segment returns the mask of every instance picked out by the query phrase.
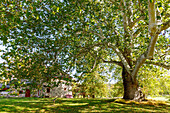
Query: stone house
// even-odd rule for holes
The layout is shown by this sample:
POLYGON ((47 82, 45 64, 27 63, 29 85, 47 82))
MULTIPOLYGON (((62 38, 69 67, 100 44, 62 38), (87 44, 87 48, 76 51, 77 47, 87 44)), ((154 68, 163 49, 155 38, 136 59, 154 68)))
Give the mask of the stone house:
MULTIPOLYGON (((35 89, 34 92, 30 90, 30 87, 29 86, 23 87, 18 88, 16 89, 12 87, 10 87, 11 91, 10 90, 9 95, 13 93, 14 92, 18 94, 17 97, 35 97, 33 96, 38 97, 52 97, 61 98, 70 96, 68 97, 71 98, 72 98, 72 87, 71 83, 67 84, 65 83, 68 83, 64 80, 60 80, 60 82, 58 86, 59 87, 49 87, 47 83, 43 83, 43 86, 42 84, 41 89, 37 90, 39 89, 35 89)), ((59 79, 55 79, 55 82, 59 82, 59 79)), ((29 83, 31 83, 26 80, 20 80, 23 81, 27 81, 26 84, 29 83)), ((71 79, 73 78, 69 76, 70 80, 71 79)))
MULTIPOLYGON (((46 97, 51 97, 62 98, 67 96, 68 95, 72 95, 72 88, 71 84, 67 85, 65 83, 67 82, 63 80, 61 80, 61 83, 57 86, 59 87, 51 87, 53 88, 48 87, 46 83, 44 83, 42 89, 39 91, 38 92, 39 94, 37 95, 44 95, 46 97)), ((57 80, 56 80, 57 82, 59 81, 57 80)))

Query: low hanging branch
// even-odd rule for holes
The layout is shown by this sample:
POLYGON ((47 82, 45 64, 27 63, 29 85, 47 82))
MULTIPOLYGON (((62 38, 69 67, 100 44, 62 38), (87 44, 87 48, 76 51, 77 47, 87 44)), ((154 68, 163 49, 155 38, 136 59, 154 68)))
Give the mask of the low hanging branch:
POLYGON ((107 61, 103 59, 102 59, 104 63, 113 63, 122 67, 123 67, 123 63, 122 65, 121 61, 114 61, 116 60, 112 61, 114 60, 107 61))
POLYGON ((128 63, 123 55, 117 47, 112 45, 113 44, 108 43, 108 47, 112 48, 114 50, 121 60, 121 61, 129 74, 131 74, 131 70, 130 72, 131 69, 128 63))

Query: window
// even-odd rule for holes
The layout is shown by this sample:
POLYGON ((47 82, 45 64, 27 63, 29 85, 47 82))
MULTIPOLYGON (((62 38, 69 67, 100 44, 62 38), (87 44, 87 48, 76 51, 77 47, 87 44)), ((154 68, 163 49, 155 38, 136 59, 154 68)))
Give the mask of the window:
POLYGON ((19 94, 22 94, 24 92, 21 90, 20 89, 19 94))
POLYGON ((47 93, 50 93, 50 88, 47 88, 47 93))

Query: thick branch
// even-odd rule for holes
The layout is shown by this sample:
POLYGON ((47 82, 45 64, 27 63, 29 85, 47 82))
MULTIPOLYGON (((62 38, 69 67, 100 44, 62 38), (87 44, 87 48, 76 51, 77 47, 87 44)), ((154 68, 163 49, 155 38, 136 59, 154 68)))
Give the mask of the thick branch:
POLYGON ((154 50, 154 49, 158 36, 157 32, 156 34, 157 29, 156 16, 155 4, 155 0, 152 1, 154 2, 150 2, 150 0, 148 0, 149 4, 148 6, 149 10, 149 28, 151 39, 148 49, 147 53, 147 57, 148 59, 152 59, 153 58, 154 50))
POLYGON ((156 42, 158 38, 158 34, 155 34, 151 39, 148 49, 146 58, 147 57, 149 59, 153 59, 154 50, 156 42))
POLYGON ((148 10, 149 16, 149 26, 150 36, 152 37, 154 34, 156 30, 157 25, 156 18, 156 13, 155 4, 155 0, 152 0, 152 3, 151 0, 148 0, 149 4, 148 3, 148 8, 149 12, 148 10))
POLYGON ((163 63, 158 62, 146 61, 145 64, 150 64, 162 67, 168 70, 170 69, 170 65, 167 65, 163 63))
POLYGON ((117 47, 112 45, 109 43, 108 42, 108 47, 112 48, 114 50, 121 60, 124 66, 129 74, 131 73, 129 64, 128 63, 123 55, 117 47))
POLYGON ((128 1, 126 1, 126 7, 127 5, 126 9, 127 7, 126 11, 127 9, 127 13, 128 17, 127 15, 128 24, 131 23, 132 23, 134 15, 133 17, 133 10, 132 1, 130 0, 128 1))
POLYGON ((122 9, 123 23, 125 33, 127 33, 127 29, 128 23, 126 12, 125 5, 125 1, 123 0, 121 0, 120 5, 121 9, 122 9))
POLYGON ((132 80, 135 81, 136 80, 136 76, 139 70, 142 65, 146 60, 145 54, 142 54, 137 61, 134 69, 132 73, 132 80))
POLYGON ((142 65, 143 65, 147 58, 148 59, 152 59, 153 57, 155 45, 158 37, 158 34, 156 32, 157 27, 156 22, 156 15, 155 4, 155 0, 152 1, 154 2, 152 2, 149 0, 148 0, 149 4, 148 3, 149 15, 149 28, 151 39, 150 43, 146 52, 139 57, 137 61, 133 71, 132 73, 132 77, 133 81, 135 81, 137 73, 142 65))

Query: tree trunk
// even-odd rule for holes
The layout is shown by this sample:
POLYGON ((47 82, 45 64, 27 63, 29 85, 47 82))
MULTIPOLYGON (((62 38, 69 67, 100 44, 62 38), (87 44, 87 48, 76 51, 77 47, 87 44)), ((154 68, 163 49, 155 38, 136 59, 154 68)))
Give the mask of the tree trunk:
POLYGON ((83 94, 83 98, 85 98, 85 94, 83 94))
POLYGON ((145 99, 145 95, 142 93, 141 89, 138 84, 138 81, 136 81, 132 82, 132 79, 128 72, 127 72, 125 68, 123 68, 122 73, 123 82, 124 90, 124 94, 123 98, 127 100, 130 100, 141 101, 145 99))

